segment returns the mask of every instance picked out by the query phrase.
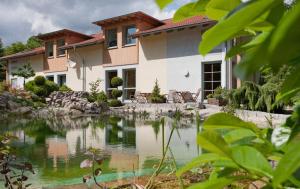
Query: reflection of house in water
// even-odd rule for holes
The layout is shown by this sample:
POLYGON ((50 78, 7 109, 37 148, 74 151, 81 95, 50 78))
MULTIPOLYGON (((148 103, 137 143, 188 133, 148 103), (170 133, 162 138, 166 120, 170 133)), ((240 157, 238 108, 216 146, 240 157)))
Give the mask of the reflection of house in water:
POLYGON ((109 145, 120 145, 132 148, 135 148, 136 146, 136 130, 135 125, 131 125, 129 120, 122 120, 114 124, 111 124, 107 126, 105 132, 106 130, 105 136, 106 134, 106 144, 109 145))
POLYGON ((54 137, 56 138, 48 138, 46 141, 46 143, 48 147, 48 157, 53 158, 53 167, 55 168, 57 167, 57 163, 58 159, 64 159, 65 163, 69 162, 68 161, 68 145, 65 139, 61 138, 60 138, 54 137))

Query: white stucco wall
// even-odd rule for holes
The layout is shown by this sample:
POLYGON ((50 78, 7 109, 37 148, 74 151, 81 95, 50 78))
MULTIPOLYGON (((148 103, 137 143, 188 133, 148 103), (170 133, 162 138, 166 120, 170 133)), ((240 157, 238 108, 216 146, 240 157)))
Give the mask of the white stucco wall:
POLYGON ((202 88, 202 67, 204 62, 218 61, 222 63, 221 69, 222 73, 222 86, 225 87, 226 83, 226 78, 225 71, 226 73, 225 58, 225 46, 223 45, 217 48, 222 50, 212 52, 204 57, 198 53, 198 46, 201 41, 201 28, 194 28, 192 29, 186 29, 181 31, 177 31, 144 37, 140 38, 139 59, 139 71, 137 75, 137 90, 143 92, 151 92, 156 78, 158 79, 161 90, 162 93, 167 94, 169 90, 188 91, 195 92, 200 88, 202 88))
POLYGON ((75 68, 68 67, 67 76, 67 86, 76 91, 82 91, 83 89, 83 63, 82 61, 84 58, 86 78, 85 84, 86 82, 86 89, 88 92, 90 88, 89 83, 92 82, 96 81, 98 79, 102 80, 100 87, 102 91, 103 89, 104 91, 104 83, 105 75, 104 73, 102 63, 103 65, 103 46, 104 45, 100 44, 98 45, 88 46, 86 47, 78 48, 77 47, 75 55, 73 49, 69 50, 69 56, 72 60, 77 62, 77 64, 75 68))
MULTIPOLYGON (((42 76, 44 75, 43 68, 43 55, 34 55, 36 56, 31 56, 24 58, 14 59, 16 60, 10 60, 8 66, 8 78, 10 83, 12 79, 17 79, 17 84, 16 88, 23 88, 24 79, 20 77, 14 76, 11 74, 15 71, 20 67, 24 65, 29 63, 35 72, 35 76, 42 75, 42 76)), ((26 79, 25 83, 33 79, 35 77, 33 77, 26 79)))

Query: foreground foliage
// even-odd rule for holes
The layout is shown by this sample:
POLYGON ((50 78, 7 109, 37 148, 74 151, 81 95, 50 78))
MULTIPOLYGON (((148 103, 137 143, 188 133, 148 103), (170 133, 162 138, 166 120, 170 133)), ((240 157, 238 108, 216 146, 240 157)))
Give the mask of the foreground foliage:
POLYGON ((212 173, 207 181, 197 184, 191 188, 220 188, 239 182, 249 181, 253 186, 255 181, 260 181, 262 185, 266 188, 300 187, 300 178, 295 174, 300 167, 300 153, 298 149, 300 142, 297 137, 300 136, 298 131, 300 118, 300 106, 297 106, 294 113, 283 126, 284 129, 280 128, 274 129, 270 128, 260 129, 253 123, 243 121, 236 117, 225 113, 219 113, 211 116, 203 123, 204 131, 199 133, 197 143, 207 152, 196 158, 182 168, 176 173, 179 177, 185 172, 193 168, 205 165, 210 165, 212 169, 212 173))

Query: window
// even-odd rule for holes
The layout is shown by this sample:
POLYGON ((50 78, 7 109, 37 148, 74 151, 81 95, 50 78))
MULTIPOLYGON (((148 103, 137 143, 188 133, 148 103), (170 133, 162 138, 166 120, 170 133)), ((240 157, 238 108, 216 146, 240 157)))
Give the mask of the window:
POLYGON ((66 84, 66 75, 64 74, 62 75, 58 75, 57 78, 58 85, 61 86, 66 84))
POLYGON ((107 71, 106 74, 106 91, 109 98, 113 97, 111 95, 111 91, 114 89, 111 85, 111 80, 113 77, 117 77, 117 71, 115 70, 111 70, 113 71, 107 71))
POLYGON ((123 70, 123 74, 124 82, 123 88, 124 100, 129 100, 130 98, 134 96, 136 88, 136 70, 134 69, 130 69, 126 70, 123 70))
POLYGON ((53 49, 53 41, 48 41, 50 42, 46 42, 46 53, 47 57, 53 57, 54 56, 53 49))
POLYGON ((61 47, 65 45, 65 40, 64 39, 61 39, 57 40, 57 56, 61 56, 65 55, 65 50, 60 50, 59 47, 61 47))
POLYGON ((117 29, 111 29, 107 30, 107 37, 106 35, 107 39, 107 47, 117 47, 117 29))
POLYGON ((204 98, 208 97, 207 96, 207 95, 212 94, 217 87, 221 86, 221 62, 216 62, 218 63, 205 63, 203 67, 204 67, 203 75, 204 77, 204 98))
POLYGON ((136 33, 136 27, 134 26, 129 26, 125 28, 123 42, 124 40, 124 45, 136 44, 136 39, 131 36, 132 35, 135 33, 136 33))
POLYGON ((50 81, 53 81, 54 83, 54 76, 52 75, 48 76, 46 76, 46 79, 50 81))

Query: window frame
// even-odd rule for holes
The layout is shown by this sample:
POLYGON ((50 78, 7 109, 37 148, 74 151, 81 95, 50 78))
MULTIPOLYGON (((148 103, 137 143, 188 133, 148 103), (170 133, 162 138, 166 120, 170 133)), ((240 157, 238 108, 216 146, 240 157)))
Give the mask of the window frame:
POLYGON ((123 69, 122 72, 123 85, 122 87, 123 91, 123 95, 122 96, 123 100, 130 100, 131 96, 130 95, 126 97, 126 91, 130 91, 128 90, 134 91, 133 96, 136 90, 137 83, 136 78, 137 80, 136 73, 136 68, 129 68, 127 69, 123 69), (133 86, 130 87, 125 85, 128 84, 128 78, 126 74, 127 72, 131 72, 129 71, 134 71, 134 77, 135 75, 134 82, 134 86, 133 86))
POLYGON ((111 29, 106 29, 106 37, 105 35, 106 39, 106 45, 108 49, 117 48, 118 48, 118 29, 116 28, 109 28, 111 29), (115 37, 116 45, 112 46, 110 46, 110 42, 111 43, 109 40, 111 39, 109 38, 110 34, 109 36, 110 31, 115 31, 115 37))
POLYGON ((46 53, 47 58, 53 58, 54 56, 54 41, 47 41, 46 43, 45 41, 46 53), (48 50, 51 49, 52 49, 52 56, 49 56, 50 51, 48 50), (48 48, 51 46, 48 44, 52 44, 51 47, 52 48, 48 48))
POLYGON ((59 38, 61 39, 57 39, 56 42, 56 57, 62 57, 66 56, 66 50, 60 50, 59 47, 64 46, 66 43, 64 38, 59 38), (65 43, 61 45, 60 46, 58 42, 60 41, 63 40, 64 42, 65 43), (61 54, 58 52, 62 52, 62 51, 65 53, 61 54))
POLYGON ((211 62, 203 62, 202 73, 202 81, 203 95, 203 99, 207 99, 206 91, 207 92, 212 92, 208 94, 210 94, 214 93, 214 91, 216 87, 215 86, 214 88, 215 84, 220 84, 217 86, 222 86, 222 62, 220 61, 213 61, 211 62), (218 80, 214 80, 214 74, 220 74, 220 79, 218 80), (211 66, 211 70, 210 71, 206 71, 205 69, 205 65, 207 65, 211 66), (206 89, 205 85, 206 83, 210 83, 211 85, 210 89, 206 89), (206 74, 211 75, 210 78, 211 79, 206 80, 205 76, 206 74), (215 65, 217 65, 219 66, 219 70, 217 70, 215 69, 215 65))
POLYGON ((131 28, 135 28, 135 33, 137 30, 137 29, 136 25, 130 25, 123 27, 123 47, 136 45, 137 43, 137 39, 135 38, 129 37, 128 32, 129 29, 131 28), (135 42, 131 43, 128 43, 129 39, 133 40, 135 42))

